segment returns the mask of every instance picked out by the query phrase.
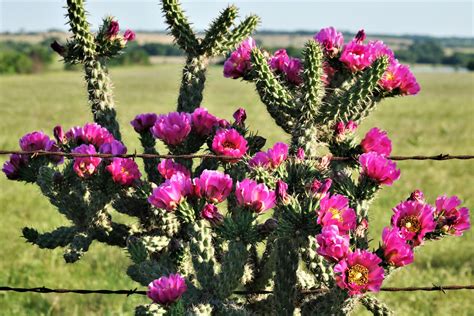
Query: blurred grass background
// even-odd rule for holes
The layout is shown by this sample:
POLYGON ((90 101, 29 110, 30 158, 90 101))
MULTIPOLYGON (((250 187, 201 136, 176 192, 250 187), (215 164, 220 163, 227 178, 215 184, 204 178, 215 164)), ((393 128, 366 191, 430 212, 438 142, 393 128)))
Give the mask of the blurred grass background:
MULTIPOLYGON (((0 228, 0 285, 27 287, 95 288, 126 289, 138 287, 124 274, 129 261, 124 251, 95 243, 81 261, 72 265, 63 263, 62 250, 42 250, 25 243, 21 236, 21 228, 28 225, 45 232, 67 221, 53 209, 35 186, 8 181, 2 173, 0 177, 0 214, 2 221, 0 228)), ((423 89, 419 96, 384 100, 378 109, 358 130, 361 137, 373 125, 387 130, 394 146, 394 155, 453 153, 457 154, 474 154, 474 73, 427 73, 416 75, 423 89)), ((38 75, 19 75, 0 77, 0 149, 18 149, 18 138, 32 130, 42 130, 52 135, 52 128, 59 123, 66 129, 74 125, 81 125, 92 119, 86 101, 85 86, 80 72, 51 72, 38 75)), ((389 225, 392 207, 406 198, 413 189, 422 189, 431 203, 442 193, 457 194, 471 210, 474 206, 474 161, 405 161, 398 164, 402 171, 402 178, 391 187, 384 188, 370 211, 373 246, 378 244, 383 226, 389 225)), ((115 86, 118 114, 125 142, 130 152, 140 152, 139 142, 129 122, 138 113, 151 112, 162 113, 174 110, 180 81, 181 68, 177 65, 167 64, 148 67, 115 68, 110 72, 115 86)), ((387 286, 430 286, 434 284, 474 284, 474 235, 471 231, 459 238, 447 238, 441 241, 429 243, 417 250, 415 263, 399 271, 383 284, 387 286)), ((25 294, 0 292, 0 315, 131 315, 135 305, 148 302, 147 297, 133 296, 54 294, 25 294)), ((221 67, 213 66, 209 72, 203 105, 215 115, 229 119, 236 108, 243 107, 247 110, 249 127, 268 139, 267 146, 288 138, 273 123, 250 84, 223 78, 221 67)), ((439 292, 383 293, 378 295, 400 315, 474 315, 473 292, 459 291, 444 294, 439 292)), ((362 308, 355 314, 368 315, 362 308)), ((8 157, 0 157, 2 163, 8 157)))

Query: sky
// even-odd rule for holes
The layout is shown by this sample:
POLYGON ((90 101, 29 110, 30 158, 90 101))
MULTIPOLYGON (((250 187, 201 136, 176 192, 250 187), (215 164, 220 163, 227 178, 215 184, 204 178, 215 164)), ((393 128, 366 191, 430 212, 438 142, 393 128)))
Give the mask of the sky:
MULTIPOLYGON (((327 26, 333 26, 342 31, 355 31, 364 28, 368 34, 383 33, 400 35, 409 34, 447 36, 474 37, 473 22, 473 1, 425 0, 415 1, 403 0, 395 1, 373 0, 356 1, 352 0, 340 1, 336 0, 330 1, 293 1, 289 0, 283 1, 216 0, 212 1, 190 0, 182 0, 183 5, 196 30, 203 30, 222 8, 231 2, 240 8, 240 17, 253 13, 259 15, 262 21, 259 29, 292 31, 297 30, 307 30, 314 31, 327 26)), ((51 29, 67 30, 64 17, 65 0, 0 0, 0 32, 35 31, 43 31, 51 29)), ((161 14, 158 0, 88 0, 86 7, 90 15, 89 20, 96 29, 102 17, 111 14, 118 18, 122 29, 129 28, 133 30, 161 31, 166 28, 161 14)))

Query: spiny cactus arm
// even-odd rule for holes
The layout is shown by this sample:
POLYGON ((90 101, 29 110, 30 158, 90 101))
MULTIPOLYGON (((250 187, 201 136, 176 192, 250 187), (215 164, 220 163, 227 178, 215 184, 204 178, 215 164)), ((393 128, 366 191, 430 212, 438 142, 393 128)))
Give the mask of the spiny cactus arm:
POLYGON ((162 10, 164 14, 166 21, 169 26, 170 32, 173 36, 177 44, 186 52, 191 55, 197 55, 198 51, 199 43, 197 38, 187 18, 184 13, 178 0, 162 0, 162 10))
POLYGON ((216 292, 220 299, 228 298, 236 288, 240 285, 240 281, 244 273, 245 268, 245 264, 248 258, 248 247, 242 241, 233 241, 229 243, 228 250, 224 256, 221 266, 221 271, 217 277, 217 287, 216 292))
POLYGON ((85 12, 83 0, 67 0, 67 7, 70 27, 74 37, 75 46, 83 56, 83 60, 89 100, 94 118, 94 121, 106 128, 113 134, 116 139, 120 140, 121 137, 114 107, 114 102, 112 92, 112 85, 106 67, 98 60, 97 48, 95 42, 94 37, 90 31, 85 12))
MULTIPOLYGON (((147 175, 149 181, 158 184, 163 180, 157 169, 157 166, 159 162, 159 158, 153 158, 149 159, 143 159, 144 164, 144 168, 147 175)), ((149 130, 140 134, 140 141, 144 151, 144 153, 157 155, 158 153, 155 147, 156 143, 155 139, 149 130)))
POLYGON ((325 259, 316 252, 317 246, 316 240, 314 236, 310 236, 308 239, 308 244, 303 248, 301 253, 303 261, 305 262, 307 267, 309 271, 313 273, 320 284, 320 286, 330 286, 333 282, 333 275, 332 270, 325 259))
POLYGON ((311 40, 306 43, 303 53, 304 58, 303 61, 303 82, 302 91, 303 93, 302 112, 308 112, 312 115, 315 115, 318 111, 325 93, 324 85, 322 80, 323 72, 323 52, 320 44, 313 40, 311 40))
POLYGON ((134 264, 128 267, 127 271, 127 275, 133 280, 145 286, 154 280, 159 278, 164 275, 167 275, 171 273, 175 273, 174 269, 172 269, 172 265, 167 256, 161 256, 159 261, 151 260, 146 260, 139 263, 134 264))
POLYGON ((79 232, 72 238, 71 242, 64 252, 64 258, 67 263, 73 263, 77 261, 82 257, 85 252, 87 252, 93 240, 87 232, 79 232))
POLYGON ((94 38, 92 34, 89 29, 89 24, 86 18, 86 12, 84 8, 84 0, 67 0, 67 5, 69 24, 71 28, 73 35, 76 47, 82 51, 83 55, 89 57, 94 56, 96 52, 96 48, 94 38))
POLYGON ((202 289, 211 292, 217 285, 215 281, 216 273, 216 266, 214 250, 212 243, 212 238, 210 229, 203 220, 198 220, 191 226, 192 236, 190 243, 190 248, 192 259, 194 269, 196 273, 196 278, 200 284, 202 289))
POLYGON ((253 33, 260 21, 259 17, 255 15, 250 15, 243 20, 240 24, 235 27, 225 40, 225 44, 218 53, 217 51, 216 54, 224 54, 228 51, 234 48, 246 38, 250 36, 253 33))
POLYGON ((388 57, 382 57, 377 60, 357 78, 356 82, 349 88, 343 91, 335 92, 327 102, 322 106, 320 111, 315 120, 320 124, 330 125, 335 122, 340 121, 347 121, 351 120, 358 123, 368 115, 375 107, 377 98, 373 96, 377 89, 378 82, 383 75, 388 65, 388 57))
POLYGON ((163 316, 167 315, 167 310, 160 305, 158 304, 148 304, 146 305, 140 305, 135 308, 135 316, 163 316))
POLYGON ((222 303, 217 307, 216 316, 249 316, 253 315, 246 310, 245 307, 236 304, 232 302, 225 302, 227 303, 222 303))
POLYGON ((188 112, 190 113, 200 106, 203 98, 203 92, 205 84, 207 67, 209 62, 207 56, 188 56, 185 67, 183 69, 182 79, 179 93, 177 110, 181 112, 188 112))
POLYGON ((29 243, 36 244, 39 248, 54 249, 58 247, 63 247, 67 246, 71 242, 75 235, 77 231, 76 227, 60 227, 51 232, 43 233, 42 234, 32 228, 26 227, 22 229, 23 236, 29 243))
POLYGON ((212 315, 213 311, 213 307, 209 304, 199 304, 191 306, 186 314, 186 316, 208 316, 212 315))
POLYGON ((268 111, 278 126, 280 126, 286 133, 291 133, 294 123, 294 116, 296 112, 296 106, 294 102, 293 97, 290 93, 278 80, 270 68, 266 59, 261 51, 257 49, 254 49, 251 54, 252 58, 252 71, 255 73, 254 78, 256 84, 257 92, 259 93, 261 100, 266 106, 268 111))
POLYGON ((214 20, 207 31, 205 36, 201 43, 201 53, 202 53, 208 56, 215 56, 223 50, 225 44, 226 38, 229 34, 229 29, 233 24, 238 12, 238 10, 234 5, 229 6, 221 12, 218 18, 214 20))
POLYGON ((99 241, 107 244, 112 246, 125 247, 127 239, 130 235, 131 228, 125 224, 110 222, 107 229, 99 228, 94 231, 94 235, 95 239, 99 241))
POLYGON ((299 259, 298 246, 294 240, 287 238, 280 238, 276 240, 276 261, 275 265, 276 269, 274 291, 274 295, 275 301, 274 301, 276 313, 278 315, 293 315, 295 307, 297 278, 296 273, 298 266, 299 259))
POLYGON ((264 252, 256 267, 254 267, 254 277, 251 283, 247 284, 246 288, 251 291, 254 290, 261 290, 266 288, 271 282, 273 278, 275 270, 275 260, 276 258, 274 248, 274 238, 269 238, 264 252))
POLYGON ((347 292, 336 287, 331 289, 327 292, 317 295, 306 297, 303 301, 301 305, 301 315, 304 316, 316 315, 327 316, 345 316, 350 314, 358 300, 356 297, 352 298, 348 297, 347 292))
POLYGON ((377 299, 376 297, 368 295, 366 295, 360 299, 361 304, 369 311, 375 316, 388 316, 395 315, 393 311, 389 309, 389 307, 377 299))

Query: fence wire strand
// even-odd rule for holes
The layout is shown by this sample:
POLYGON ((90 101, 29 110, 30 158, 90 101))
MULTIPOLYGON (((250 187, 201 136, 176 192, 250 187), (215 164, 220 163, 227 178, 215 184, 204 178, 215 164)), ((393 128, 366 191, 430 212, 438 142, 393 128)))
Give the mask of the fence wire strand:
MULTIPOLYGON (((81 289, 55 289, 44 287, 24 288, 16 287, 0 286, 0 292, 10 292, 25 293, 29 292, 47 294, 53 293, 60 294, 72 293, 77 294, 91 294, 114 295, 124 295, 128 296, 133 295, 146 295, 147 291, 135 289, 123 290, 115 290, 101 289, 97 290, 81 289)), ((440 292, 446 293, 446 291, 469 290, 474 290, 474 285, 434 285, 430 287, 387 287, 381 288, 381 291, 388 292, 411 292, 415 291, 440 292)), ((234 294, 241 295, 270 294, 273 292, 271 291, 234 291, 234 294)), ((326 289, 316 289, 312 290, 305 290, 300 293, 304 295, 319 293, 326 291, 326 289)))
MULTIPOLYGON (((95 154, 73 153, 57 152, 40 150, 32 151, 0 150, 0 155, 8 155, 12 154, 23 155, 30 155, 34 157, 43 156, 56 156, 68 158, 94 157, 103 158, 133 158, 152 159, 156 158, 163 159, 225 159, 230 159, 235 160, 236 158, 231 156, 208 154, 190 154, 182 155, 164 154, 166 155, 158 154, 137 153, 125 154, 107 154, 99 153, 95 154)), ((411 160, 432 160, 436 161, 457 160, 467 160, 474 159, 474 155, 454 155, 441 153, 436 155, 420 155, 402 156, 398 155, 388 156, 389 159, 398 161, 411 160)), ((328 158, 333 161, 356 160, 358 157, 322 156, 319 157, 311 156, 304 159, 319 160, 324 158, 328 158)))

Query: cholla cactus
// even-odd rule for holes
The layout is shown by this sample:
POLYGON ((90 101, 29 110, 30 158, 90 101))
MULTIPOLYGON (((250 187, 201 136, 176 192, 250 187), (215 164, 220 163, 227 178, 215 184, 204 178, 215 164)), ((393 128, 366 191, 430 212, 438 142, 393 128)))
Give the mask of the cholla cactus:
POLYGON ((357 126, 383 98, 418 93, 419 87, 407 66, 399 64, 390 49, 379 41, 365 43, 363 30, 345 46, 343 36, 333 28, 323 29, 306 44, 302 61, 279 50, 272 56, 258 49, 254 40, 248 37, 259 20, 252 15, 232 29, 237 9, 231 6, 222 12, 202 38, 197 38, 176 0, 162 0, 163 12, 176 42, 187 54, 176 112, 158 115, 154 113, 139 114, 131 122, 146 153, 156 154, 156 140, 163 141, 171 154, 189 154, 204 151, 218 155, 219 159, 204 159, 197 165, 190 159, 145 159, 144 178, 133 159, 89 156, 97 153, 117 155, 125 154, 127 149, 121 141, 105 64, 107 59, 117 55, 134 36, 130 30, 119 36, 118 21, 107 17, 96 35, 90 34, 81 0, 69 0, 68 14, 74 37, 64 48, 57 43, 53 46, 69 63, 83 63, 94 122, 65 131, 59 126, 54 128, 54 141, 42 132, 29 133, 20 139, 21 150, 42 150, 82 154, 71 161, 64 162, 57 156, 12 155, 2 168, 9 179, 35 183, 58 210, 70 220, 71 224, 43 234, 29 227, 22 230, 26 240, 42 248, 65 247, 65 262, 76 262, 95 240, 126 249, 133 263, 127 270, 128 276, 149 289, 147 294, 153 303, 137 307, 136 315, 292 315, 298 309, 302 315, 347 315, 359 302, 376 315, 390 315, 389 308, 367 293, 378 291, 386 277, 395 269, 413 262, 415 249, 427 241, 449 235, 459 236, 470 227, 469 212, 456 197, 439 196, 434 207, 426 202, 421 191, 414 191, 408 199, 395 207, 390 226, 384 229, 381 244, 376 250, 370 249, 368 241, 370 203, 380 188, 399 179, 400 171, 389 158, 392 148, 390 140, 384 131, 373 127, 360 142, 353 136, 357 126), (208 58, 225 53, 239 43, 224 65, 224 76, 254 82, 262 101, 275 121, 288 135, 290 145, 280 142, 263 152, 265 140, 247 130, 245 109, 237 109, 233 121, 217 118, 201 106, 208 58), (137 225, 129 226, 113 222, 111 208, 137 219, 137 225), (332 161, 330 155, 318 160, 306 156, 328 151, 333 155, 355 158, 350 160, 332 161), (236 294, 236 290, 249 292, 245 300, 236 294), (318 290, 309 295, 300 295, 300 290, 318 290), (270 211, 272 215, 263 222, 260 215, 270 211), (266 250, 260 255, 259 244, 266 250))

